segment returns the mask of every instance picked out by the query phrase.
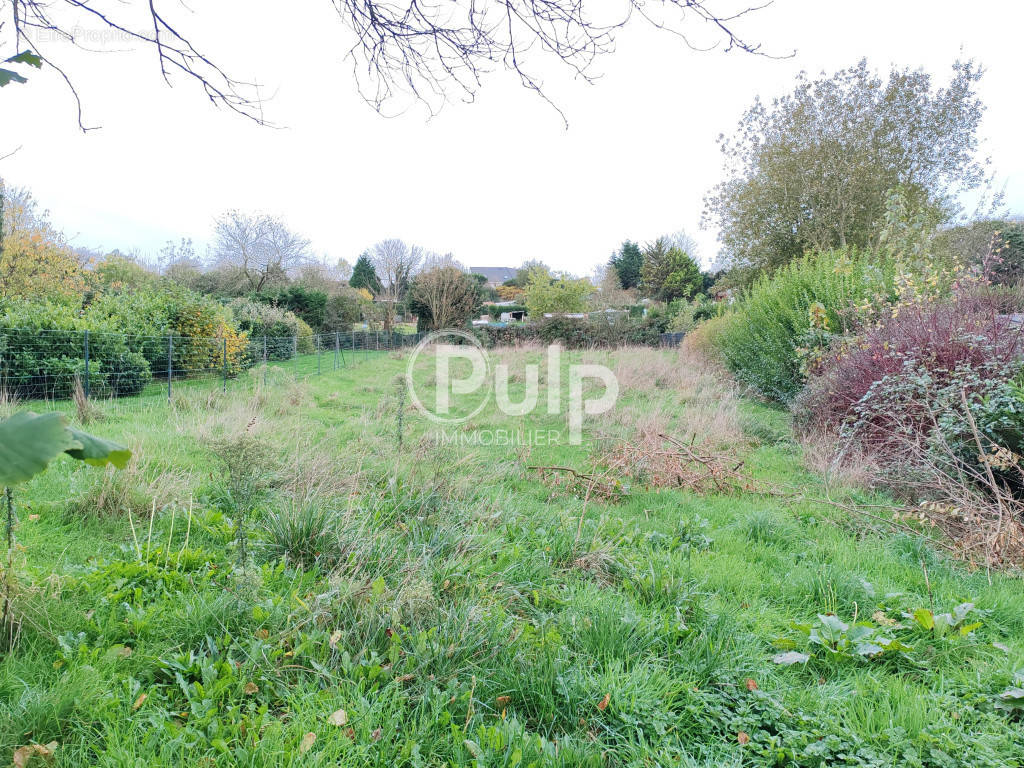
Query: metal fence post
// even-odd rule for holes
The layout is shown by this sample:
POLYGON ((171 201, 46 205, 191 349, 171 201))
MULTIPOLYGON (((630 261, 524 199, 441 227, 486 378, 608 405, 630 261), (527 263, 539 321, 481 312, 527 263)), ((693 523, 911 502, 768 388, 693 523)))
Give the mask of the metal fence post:
POLYGON ((227 354, 226 335, 222 340, 222 357, 223 379, 223 391, 226 393, 228 375, 227 354))
POLYGON ((266 387, 267 379, 267 367, 268 363, 267 344, 267 337, 265 334, 263 337, 263 383, 266 387))
POLYGON ((85 377, 84 390, 84 394, 87 399, 90 395, 90 368, 89 345, 89 332, 87 328, 83 333, 84 368, 85 377))
POLYGON ((168 339, 167 375, 168 389, 168 400, 170 400, 172 396, 172 384, 173 362, 173 334, 169 334, 168 339))
POLYGON ((339 364, 340 340, 340 332, 335 331, 335 343, 334 366, 334 370, 338 370, 339 364))
POLYGON ((353 330, 351 331, 352 353, 353 360, 354 364, 357 359, 355 349, 356 351, 355 340, 355 331, 353 330))
POLYGON ((317 361, 317 373, 319 376, 322 372, 322 359, 321 338, 322 337, 318 334, 314 336, 314 340, 316 345, 317 361))

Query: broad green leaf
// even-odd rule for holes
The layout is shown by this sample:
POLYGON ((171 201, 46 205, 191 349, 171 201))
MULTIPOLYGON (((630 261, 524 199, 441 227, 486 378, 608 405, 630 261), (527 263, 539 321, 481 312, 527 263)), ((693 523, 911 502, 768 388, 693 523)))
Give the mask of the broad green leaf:
POLYGON ((844 633, 849 629, 849 626, 833 614, 817 614, 824 630, 822 634, 824 638, 834 641, 839 640, 844 633))
POLYGON ((82 448, 82 444, 76 440, 65 424, 64 417, 56 412, 39 415, 25 410, 0 423, 0 485, 11 485, 26 481, 45 470, 49 462, 65 451, 82 448))
POLYGON ((923 608, 920 608, 914 611, 913 616, 914 620, 923 628, 927 630, 933 630, 935 625, 934 617, 931 611, 923 608))
POLYGON ((965 602, 955 607, 953 611, 953 615, 958 623, 963 621, 966 617, 974 608, 974 604, 970 602, 965 602))
POLYGON ((855 647, 855 651, 858 655, 870 657, 878 655, 884 652, 885 648, 873 642, 866 642, 862 643, 858 643, 855 647))
POLYGON ((14 71, 0 67, 0 87, 3 87, 12 82, 21 83, 27 83, 27 78, 14 71))
POLYGON ((999 701, 995 703, 997 708, 1009 710, 1017 710, 1024 709, 1024 688, 1017 687, 1013 687, 999 694, 999 701))
POLYGON ((41 70, 43 61, 40 56, 29 50, 25 50, 7 59, 5 63, 12 63, 27 64, 41 70))
POLYGON ((806 663, 811 657, 807 654, 794 651, 787 652, 778 654, 773 657, 773 662, 782 665, 791 665, 801 663, 806 663))
POLYGON ((962 626, 959 630, 959 634, 962 636, 966 636, 982 626, 982 622, 975 622, 962 626))
POLYGON ((68 430, 81 447, 66 450, 69 455, 88 464, 103 467, 109 462, 118 468, 124 468, 131 457, 131 451, 118 444, 69 427, 68 430))
POLYGON ((934 615, 934 625, 936 634, 943 635, 953 627, 955 623, 953 616, 949 613, 943 613, 934 615))
POLYGON ((863 640, 868 639, 873 637, 875 633, 875 629, 873 626, 862 624, 857 624, 852 627, 847 634, 847 639, 853 643, 857 643, 863 640))

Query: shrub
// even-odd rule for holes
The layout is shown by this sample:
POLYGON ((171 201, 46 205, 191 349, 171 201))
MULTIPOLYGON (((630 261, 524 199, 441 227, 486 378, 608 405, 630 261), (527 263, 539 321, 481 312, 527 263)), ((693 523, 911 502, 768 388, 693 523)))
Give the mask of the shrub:
POLYGON ((75 377, 85 378, 85 331, 89 329, 89 385, 98 395, 106 386, 106 369, 128 352, 125 336, 114 332, 109 322, 99 322, 93 327, 69 305, 43 301, 14 301, 5 305, 0 320, 0 378, 5 389, 18 397, 66 399, 72 395, 75 377))
POLYGON ((350 289, 342 293, 331 296, 326 300, 323 332, 350 332, 354 323, 359 321, 362 315, 362 306, 364 299, 355 291, 350 289))
POLYGON ((546 344, 557 343, 568 349, 582 349, 594 347, 614 347, 628 345, 657 346, 660 341, 661 325, 655 318, 637 322, 620 316, 610 320, 604 317, 581 318, 552 317, 520 326, 496 327, 487 326, 474 329, 476 335, 485 346, 502 346, 528 341, 540 341, 546 344))
POLYGON ((290 285, 276 290, 265 290, 252 295, 252 299, 257 302, 274 306, 291 312, 311 327, 319 331, 323 329, 325 324, 328 295, 323 291, 309 288, 299 285, 290 285))
POLYGON ((241 330, 245 331, 258 348, 256 352, 257 357, 262 356, 262 338, 267 337, 267 357, 271 360, 284 360, 291 359, 296 351, 301 354, 308 354, 314 352, 313 333, 311 327, 292 312, 281 308, 244 298, 237 298, 229 306, 233 316, 241 330))
POLYGON ((831 334, 847 329, 852 322, 852 308, 863 303, 884 304, 895 299, 895 265, 869 252, 827 252, 807 255, 755 283, 716 333, 715 345, 726 364, 740 381, 752 387, 765 397, 783 402, 789 402, 801 389, 807 369, 807 342, 812 342, 818 348, 829 340, 831 334), (827 335, 812 333, 816 328, 827 335))
POLYGON ((699 323, 717 316, 722 313, 725 306, 706 297, 699 297, 691 301, 679 300, 672 302, 669 306, 669 312, 671 316, 668 322, 667 331, 677 333, 681 332, 686 333, 692 331, 699 323))
POLYGON ((107 379, 113 395, 119 397, 136 395, 141 393, 152 377, 149 364, 143 355, 137 352, 127 352, 108 363, 107 379))
MULTIPOLYGON (((815 376, 793 405, 797 424, 800 429, 835 432, 875 455, 906 479, 921 471, 932 477, 936 471, 950 476, 980 474, 987 459, 979 455, 974 429, 982 441, 982 453, 998 452, 1000 448, 1019 456, 1024 450, 1024 394, 1011 380, 1020 375, 1024 350, 1024 330, 1004 314, 1001 296, 977 293, 937 303, 901 307, 895 316, 841 345, 828 356, 819 375, 815 376)), ((1004 472, 1005 481, 1020 487, 1019 472, 1004 472)))
POLYGON ((246 346, 246 334, 236 332, 233 327, 233 319, 227 310, 209 298, 195 296, 175 308, 171 329, 175 336, 173 351, 173 371, 182 373, 227 370, 235 375, 241 369, 243 352, 246 346), (185 343, 178 343, 179 336, 185 343))

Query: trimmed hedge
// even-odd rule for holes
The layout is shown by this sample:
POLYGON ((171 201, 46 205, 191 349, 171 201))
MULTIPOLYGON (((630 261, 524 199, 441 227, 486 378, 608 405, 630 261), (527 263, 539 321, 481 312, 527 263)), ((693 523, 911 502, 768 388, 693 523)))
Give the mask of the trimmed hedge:
POLYGON ((475 328, 474 332, 486 347, 510 345, 520 342, 535 341, 547 344, 558 343, 568 349, 581 349, 597 347, 615 347, 627 345, 658 346, 660 342, 660 334, 663 330, 661 323, 655 319, 638 322, 620 317, 610 321, 604 318, 584 319, 553 317, 522 325, 499 327, 488 326, 475 328))

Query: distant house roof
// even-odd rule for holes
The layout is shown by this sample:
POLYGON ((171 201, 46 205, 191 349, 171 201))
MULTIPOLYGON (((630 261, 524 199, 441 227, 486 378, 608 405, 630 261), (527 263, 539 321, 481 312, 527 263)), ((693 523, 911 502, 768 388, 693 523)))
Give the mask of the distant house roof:
POLYGON ((468 271, 472 274, 478 274, 483 275, 487 278, 487 282, 496 286, 515 278, 518 270, 517 268, 509 267, 477 267, 471 266, 468 271))

